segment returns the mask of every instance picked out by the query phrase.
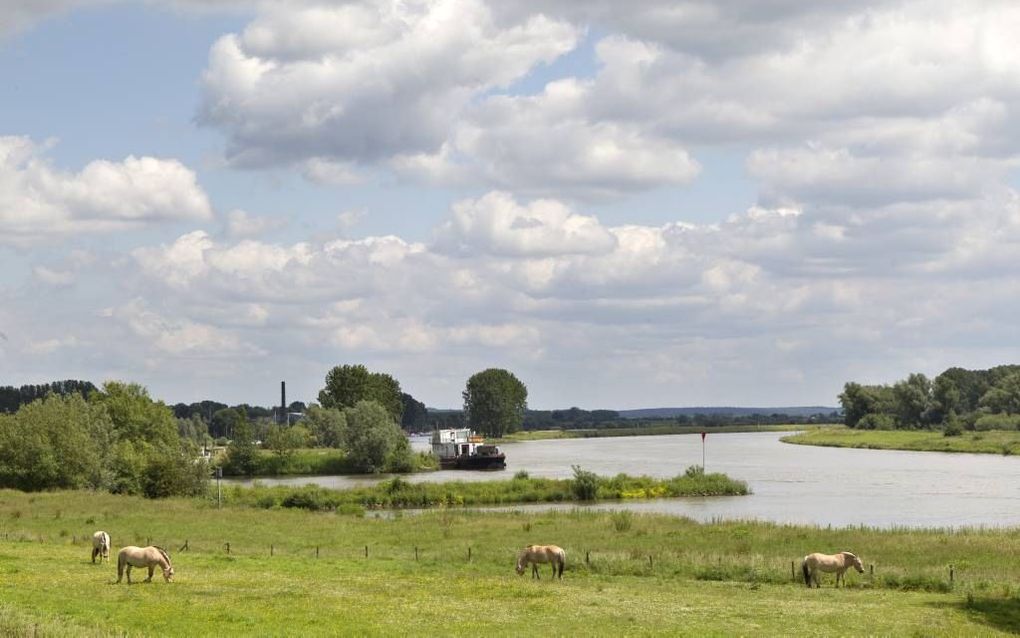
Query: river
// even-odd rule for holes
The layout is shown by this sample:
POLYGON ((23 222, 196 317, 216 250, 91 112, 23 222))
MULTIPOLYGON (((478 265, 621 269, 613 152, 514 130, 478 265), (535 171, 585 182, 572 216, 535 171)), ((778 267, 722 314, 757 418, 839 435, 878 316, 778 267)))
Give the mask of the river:
MULTIPOLYGON (((1020 457, 988 455, 830 448, 785 444, 778 440, 787 433, 755 432, 708 434, 705 450, 707 470, 747 481, 753 492, 751 496, 671 499, 603 503, 584 507, 666 513, 706 521, 717 519, 756 519, 787 523, 843 526, 860 524, 878 527, 911 527, 1020 526, 1020 457)), ((480 480, 510 479, 516 471, 525 470, 533 477, 570 478, 573 464, 602 475, 629 474, 669 478, 702 461, 702 443, 699 435, 656 436, 536 441, 502 445, 508 459, 508 470, 500 472, 439 471, 406 477, 412 481, 480 480)), ((268 485, 316 484, 340 488, 374 483, 385 477, 319 476, 258 479, 268 485)), ((578 506, 538 504, 512 507, 520 510, 578 506)), ((416 449, 427 449, 427 441, 415 440, 416 449)))

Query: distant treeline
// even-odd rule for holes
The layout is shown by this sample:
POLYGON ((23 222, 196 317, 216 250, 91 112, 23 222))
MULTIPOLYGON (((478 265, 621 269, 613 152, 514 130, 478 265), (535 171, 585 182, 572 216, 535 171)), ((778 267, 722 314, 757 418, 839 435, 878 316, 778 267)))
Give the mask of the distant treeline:
POLYGON ((0 412, 12 414, 18 411, 21 406, 29 404, 38 399, 42 399, 52 393, 62 396, 67 396, 75 393, 80 394, 86 399, 98 389, 90 381, 72 380, 63 380, 37 385, 24 385, 19 387, 7 386, 0 386, 0 412))
MULTIPOLYGON (((727 413, 687 414, 665 417, 628 418, 613 410, 587 410, 574 407, 563 410, 526 410, 522 430, 577 429, 601 429, 632 428, 650 425, 681 425, 705 427, 716 427, 726 425, 763 425, 825 423, 842 423, 842 416, 838 411, 822 412, 810 415, 777 413, 731 414, 727 413)), ((466 427, 463 412, 455 410, 429 410, 425 429, 466 427)))
POLYGON ((878 429, 944 428, 948 436, 968 430, 1020 429, 1020 365, 1003 365, 984 370, 969 370, 957 367, 950 368, 931 380, 921 373, 911 374, 905 379, 890 385, 864 385, 853 382, 846 383, 839 399, 844 409, 846 425, 853 428, 878 429))

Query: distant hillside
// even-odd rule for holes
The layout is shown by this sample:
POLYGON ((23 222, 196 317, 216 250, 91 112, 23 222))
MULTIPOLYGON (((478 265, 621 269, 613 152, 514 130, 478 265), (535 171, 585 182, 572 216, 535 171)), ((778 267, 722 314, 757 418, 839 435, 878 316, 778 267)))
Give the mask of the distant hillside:
POLYGON ((719 407, 649 408, 617 411, 620 417, 628 419, 640 419, 671 418, 679 416, 711 415, 731 417, 741 416, 746 417, 757 414, 764 415, 770 415, 777 414, 800 417, 806 417, 818 414, 829 414, 840 411, 840 408, 823 406, 795 406, 791 407, 719 407))

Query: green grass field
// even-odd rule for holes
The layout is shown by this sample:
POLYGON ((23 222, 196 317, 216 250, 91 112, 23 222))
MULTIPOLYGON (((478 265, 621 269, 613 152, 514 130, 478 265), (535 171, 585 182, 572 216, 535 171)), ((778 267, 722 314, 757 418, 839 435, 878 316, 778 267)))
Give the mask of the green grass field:
POLYGON ((838 447, 924 451, 982 453, 1011 455, 1020 453, 1020 432, 999 430, 978 432, 968 431, 959 436, 947 437, 940 431, 918 430, 856 430, 840 426, 815 429, 782 438, 783 442, 799 444, 838 447))
POLYGON ((86 493, 27 494, 0 490, 0 635, 476 635, 481 632, 499 635, 833 635, 993 635, 1020 632, 1020 565, 1010 558, 1020 553, 1020 529, 983 531, 832 529, 752 523, 701 524, 671 517, 589 512, 487 513, 453 510, 378 519, 294 510, 216 509, 206 501, 159 501, 86 493), (152 584, 114 585, 115 565, 91 565, 86 537, 100 527, 111 534, 114 545, 155 543, 169 548, 177 574, 174 584, 164 584, 158 574, 152 584), (791 581, 791 563, 810 551, 855 550, 875 573, 848 575, 848 588, 812 590, 791 581), (532 581, 513 572, 515 550, 528 543, 557 543, 568 551, 568 566, 562 582, 532 581))

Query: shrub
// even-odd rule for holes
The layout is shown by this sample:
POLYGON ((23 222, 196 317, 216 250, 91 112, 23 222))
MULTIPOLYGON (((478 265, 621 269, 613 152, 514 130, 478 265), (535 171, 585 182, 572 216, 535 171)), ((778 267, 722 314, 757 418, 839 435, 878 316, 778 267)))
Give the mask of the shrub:
POLYGON ((580 466, 572 465, 572 469, 574 473, 574 477, 570 484, 571 491, 578 500, 585 501, 593 501, 597 499, 599 484, 599 478, 595 473, 583 470, 580 466))
POLYGON ((529 479, 529 473, 525 470, 518 470, 515 474, 513 478, 516 480, 525 480, 529 479))
POLYGON ((948 437, 961 436, 963 432, 963 428, 958 421, 954 421, 946 424, 943 430, 943 436, 948 437))
POLYGON ((881 430, 890 430, 895 429, 895 421, 893 417, 887 414, 873 413, 869 413, 859 420, 856 428, 860 429, 881 430))
POLYGON ((975 429, 979 431, 998 430, 1015 430, 1020 429, 1020 415, 1008 414, 987 414, 978 417, 975 423, 975 429))

